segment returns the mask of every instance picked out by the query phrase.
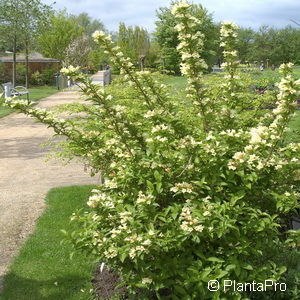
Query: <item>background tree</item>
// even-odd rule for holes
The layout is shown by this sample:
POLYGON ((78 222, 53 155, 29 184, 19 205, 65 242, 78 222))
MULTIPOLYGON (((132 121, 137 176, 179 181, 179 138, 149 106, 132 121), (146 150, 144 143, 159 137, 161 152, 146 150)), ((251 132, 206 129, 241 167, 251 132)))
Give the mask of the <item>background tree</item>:
POLYGON ((251 58, 253 51, 253 45, 255 38, 255 31, 251 28, 239 28, 237 32, 238 34, 237 46, 237 50, 239 54, 239 58, 242 63, 248 62, 252 59, 251 58))
MULTIPOLYGON (((171 13, 171 9, 167 7, 161 7, 157 12, 158 21, 156 23, 155 37, 158 43, 161 47, 161 59, 164 68, 177 74, 180 74, 180 56, 178 51, 176 48, 179 43, 177 30, 175 29, 176 23, 174 16, 171 13)), ((217 26, 213 23, 212 16, 207 10, 200 5, 196 4, 193 4, 192 13, 194 17, 202 21, 202 24, 198 24, 198 30, 202 32, 205 35, 203 57, 208 65, 211 66, 214 61, 217 48, 217 41, 218 33, 217 26)))
POLYGON ((2 0, 0 3, 0 20, 2 35, 2 47, 9 49, 12 48, 13 56, 13 84, 15 87, 16 81, 16 52, 22 48, 25 50, 26 64, 26 85, 28 88, 28 81, 29 67, 28 59, 29 53, 35 43, 36 38, 41 24, 46 24, 51 10, 51 6, 42 4, 40 0, 2 0))
POLYGON ((76 21, 75 23, 72 15, 68 15, 66 11, 61 11, 52 15, 51 19, 51 23, 49 28, 45 28, 39 37, 38 41, 40 50, 42 54, 48 57, 55 58, 64 62, 66 58, 67 53, 67 49, 71 43, 71 42, 82 35, 84 30, 83 30, 76 21))
POLYGON ((20 30, 22 27, 23 18, 22 15, 21 6, 22 2, 17 0, 1 0, 0 5, 0 22, 2 30, 2 43, 6 49, 12 50, 13 54, 13 66, 12 83, 14 87, 16 83, 16 55, 19 44, 18 43, 18 39, 20 36, 20 30))
POLYGON ((66 54, 65 63, 68 65, 72 65, 85 67, 88 65, 89 59, 89 54, 92 49, 90 41, 90 38, 86 35, 85 34, 81 36, 72 41, 69 45, 66 50, 66 54))
POLYGON ((282 62, 288 62, 290 61, 295 62, 300 60, 300 29, 298 28, 294 28, 290 26, 286 26, 286 27, 279 30, 278 35, 278 40, 277 38, 278 43, 276 48, 278 52, 282 58, 282 62))
POLYGON ((106 29, 104 25, 100 20, 96 19, 94 19, 86 13, 82 13, 77 16, 73 16, 70 18, 73 18, 75 23, 76 22, 79 26, 81 28, 82 28, 84 33, 92 40, 91 36, 96 30, 100 30, 106 32, 106 29))
POLYGON ((150 50, 150 37, 148 32, 144 28, 137 26, 133 27, 129 26, 127 27, 124 23, 120 23, 119 28, 117 35, 117 43, 125 55, 125 56, 130 57, 132 61, 136 63, 140 61, 141 56, 148 57, 150 50))
POLYGON ((107 31, 103 23, 99 19, 94 19, 86 13, 82 13, 77 16, 73 16, 75 24, 76 22, 83 31, 83 36, 76 39, 69 45, 67 54, 67 58, 71 57, 70 56, 70 49, 72 49, 73 57, 73 61, 71 64, 80 66, 84 66, 95 71, 100 69, 101 66, 108 64, 108 59, 107 55, 102 52, 104 51, 98 48, 92 38, 92 34, 97 30, 100 30, 104 32, 108 32, 107 31))
POLYGON ((89 52, 88 57, 89 68, 93 71, 96 71, 104 68, 104 66, 110 63, 109 56, 108 54, 104 53, 105 52, 101 49, 94 49, 89 52))
POLYGON ((300 59, 299 49, 300 41, 300 29, 289 26, 279 29, 271 28, 267 26, 261 26, 258 31, 254 33, 252 46, 248 48, 248 56, 250 60, 259 62, 263 61, 264 63, 269 62, 269 65, 273 64, 278 66, 279 64, 290 61, 295 62, 300 59))
POLYGON ((106 31, 102 22, 98 20, 93 20, 88 14, 84 13, 77 16, 68 13, 64 10, 56 13, 52 16, 50 28, 45 28, 39 38, 39 43, 40 51, 46 56, 60 60, 65 64, 71 61, 75 64, 82 65, 86 65, 88 60, 84 59, 83 60, 76 56, 88 56, 89 51, 95 48, 94 43, 92 40, 91 35, 95 30, 101 30, 106 31), (82 49, 85 53, 81 53, 82 49))
POLYGON ((52 11, 51 7, 47 5, 42 4, 40 0, 22 0, 23 21, 21 30, 21 34, 20 38, 25 52, 25 69, 26 67, 25 84, 28 89, 29 83, 29 55, 30 51, 34 48, 40 29, 43 28, 48 27, 50 15, 52 11))

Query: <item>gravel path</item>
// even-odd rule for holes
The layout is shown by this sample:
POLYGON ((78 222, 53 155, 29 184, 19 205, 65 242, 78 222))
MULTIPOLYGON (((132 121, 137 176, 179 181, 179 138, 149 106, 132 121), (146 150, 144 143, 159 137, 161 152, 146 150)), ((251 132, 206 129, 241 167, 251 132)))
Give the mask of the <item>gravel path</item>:
MULTIPOLYGON (((49 189, 60 186, 65 186, 83 184, 91 184, 98 183, 98 178, 91 178, 88 174, 84 172, 82 164, 73 162, 65 167, 59 162, 53 160, 45 162, 46 149, 38 145, 45 142, 52 136, 53 131, 44 125, 35 122, 33 119, 22 114, 14 113, 6 117, 0 119, 0 290, 3 276, 7 270, 9 265, 13 258, 17 253, 26 237, 33 232, 36 219, 40 216, 45 207, 44 198, 49 189)), ((45 108, 64 103, 70 103, 75 100, 80 101, 76 92, 59 92, 40 101, 39 106, 45 108)))

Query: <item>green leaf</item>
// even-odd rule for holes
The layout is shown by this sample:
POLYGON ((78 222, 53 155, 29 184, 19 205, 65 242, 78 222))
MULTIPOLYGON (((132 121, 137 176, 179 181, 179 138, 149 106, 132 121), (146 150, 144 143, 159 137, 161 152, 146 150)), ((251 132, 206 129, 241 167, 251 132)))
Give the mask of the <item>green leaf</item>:
POLYGON ((211 279, 207 276, 211 273, 211 270, 212 272, 211 268, 207 268, 203 270, 199 275, 200 279, 205 282, 207 282, 211 279))
POLYGON ((216 278, 218 279, 223 277, 227 275, 228 275, 228 271, 222 270, 221 270, 217 276, 216 278))
POLYGON ((253 269, 254 268, 250 265, 247 265, 242 267, 243 269, 252 271, 253 269))
POLYGON ((226 266, 225 270, 229 271, 235 269, 236 267, 236 265, 234 264, 230 264, 226 266))
POLYGON ((147 182, 146 180, 147 186, 151 193, 152 192, 154 191, 154 185, 152 183, 152 181, 151 183, 148 179, 147 182))
POLYGON ((180 294, 182 295, 186 295, 186 291, 183 287, 178 285, 174 285, 174 289, 180 294))
POLYGON ((162 185, 161 181, 160 183, 159 181, 156 185, 156 191, 159 193, 161 193, 162 189, 161 187, 162 185))
POLYGON ((124 262, 127 256, 127 253, 126 252, 122 252, 120 255, 120 261, 123 262, 124 262))
POLYGON ((206 260, 208 261, 215 262, 223 263, 225 261, 216 257, 210 257, 206 260))
POLYGON ((154 178, 155 178, 157 182, 161 182, 162 178, 162 176, 156 169, 154 172, 154 178))

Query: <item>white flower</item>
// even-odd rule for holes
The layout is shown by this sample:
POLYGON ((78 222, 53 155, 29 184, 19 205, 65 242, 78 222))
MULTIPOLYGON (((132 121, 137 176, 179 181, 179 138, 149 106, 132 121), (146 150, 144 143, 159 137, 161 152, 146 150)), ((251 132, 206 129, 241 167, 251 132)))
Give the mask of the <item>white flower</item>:
POLYGON ((164 124, 160 124, 162 125, 157 125, 152 128, 151 132, 154 133, 160 131, 166 130, 170 127, 164 124))
POLYGON ((137 249, 133 248, 129 251, 129 255, 131 259, 135 258, 136 254, 136 250, 137 249))
POLYGON ((288 69, 287 70, 292 68, 294 65, 293 63, 288 63, 286 64, 284 63, 280 65, 279 69, 280 71, 284 70, 288 69))
POLYGON ((262 141, 262 137, 267 133, 268 129, 266 126, 259 126, 256 128, 251 128, 250 133, 251 137, 250 140, 250 144, 254 144, 261 143, 262 141))
POLYGON ((198 225, 194 227, 195 231, 200 232, 202 232, 204 228, 204 226, 202 225, 198 225))
POLYGON ((209 201, 211 198, 212 197, 208 196, 204 198, 203 199, 204 204, 205 203, 209 203, 209 201))
POLYGON ((185 182, 181 183, 177 183, 169 190, 174 192, 175 192, 175 193, 179 191, 181 191, 183 193, 192 193, 193 191, 193 185, 185 182))
POLYGON ((147 195, 143 194, 140 190, 136 203, 139 204, 151 204, 151 203, 154 198, 155 197, 151 195, 147 195))
POLYGON ((155 235, 155 231, 154 230, 150 230, 149 229, 148 234, 151 236, 155 235))
POLYGON ((142 284, 148 285, 146 284, 151 284, 153 280, 150 278, 143 278, 142 280, 142 284))
POLYGON ((236 50, 234 51, 223 51, 223 53, 226 57, 228 55, 233 56, 237 56, 237 54, 238 54, 236 50))
POLYGON ((111 248, 109 249, 105 251, 104 250, 104 255, 108 258, 112 258, 116 256, 117 256, 117 251, 115 249, 111 249, 111 248))
MULTIPOLYGON (((117 188, 117 183, 113 181, 106 181, 105 184, 105 186, 111 189, 113 189, 117 188)), ((113 163, 110 165, 111 168, 113 163)))
POLYGON ((113 145, 118 143, 119 142, 115 139, 112 139, 108 140, 104 143, 107 145, 113 145))
POLYGON ((142 242, 143 245, 147 246, 151 245, 151 240, 148 239, 142 242))
POLYGON ((259 170, 263 168, 264 166, 265 165, 261 162, 259 162, 256 168, 259 170))
POLYGON ((78 67, 75 67, 71 65, 70 66, 66 68, 63 68, 59 71, 62 73, 66 75, 69 75, 67 74, 78 72, 80 69, 79 65, 78 67))
POLYGON ((180 24, 182 23, 178 24, 175 26, 175 29, 178 31, 180 31, 184 29, 184 24, 180 24))
POLYGON ((177 3, 174 4, 171 10, 171 13, 174 15, 178 16, 178 12, 181 10, 179 9, 191 7, 189 6, 191 5, 184 0, 182 1, 181 1, 177 3))
POLYGON ((236 164, 234 162, 230 161, 228 164, 228 169, 232 170, 236 170, 236 164))
POLYGON ((211 216, 211 212, 208 211, 204 211, 203 216, 211 216))
POLYGON ((126 111, 126 107, 121 105, 116 105, 112 107, 114 108, 112 109, 114 109, 118 112, 123 113, 126 111))
POLYGON ((154 111, 147 111, 144 115, 145 118, 149 118, 155 116, 157 113, 154 111))
POLYGON ((90 200, 88 200, 87 203, 88 206, 92 208, 96 208, 98 204, 97 203, 97 202, 90 200))
POLYGON ((244 161, 245 153, 241 152, 236 152, 233 157, 233 159, 238 160, 241 162, 243 162, 244 161))
POLYGON ((193 231, 193 228, 184 223, 180 225, 180 228, 184 231, 189 232, 193 231))
POLYGON ((99 38, 101 38, 105 37, 105 33, 102 31, 96 31, 92 34, 92 38, 96 41, 98 41, 99 38))
POLYGON ((162 142, 166 142, 168 139, 165 137, 157 136, 154 138, 158 141, 162 142))
POLYGON ((228 25, 234 28, 237 28, 237 26, 234 22, 225 20, 226 21, 224 21, 220 23, 224 26, 228 26, 228 25))

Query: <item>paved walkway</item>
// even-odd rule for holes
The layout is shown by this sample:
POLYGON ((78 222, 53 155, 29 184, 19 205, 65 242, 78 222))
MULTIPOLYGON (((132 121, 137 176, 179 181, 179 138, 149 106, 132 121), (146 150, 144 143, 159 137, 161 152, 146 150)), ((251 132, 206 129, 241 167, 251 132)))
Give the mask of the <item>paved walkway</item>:
MULTIPOLYGON (((91 178, 88 174, 83 171, 83 165, 77 161, 65 166, 58 162, 53 160, 45 162, 46 149, 38 145, 45 142, 52 136, 53 131, 44 125, 35 122, 33 119, 22 114, 14 113, 6 117, 0 119, 0 290, 2 279, 12 259, 18 252, 23 241, 34 229, 35 220, 41 215, 45 207, 44 198, 49 189, 59 186, 63 186, 98 183, 98 178, 91 178)), ((44 99, 39 102, 39 106, 45 108, 59 104, 66 103, 70 103, 75 100, 80 101, 76 92, 60 92, 44 99)))
POLYGON ((91 76, 92 82, 101 86, 108 85, 111 81, 111 70, 106 70, 104 71, 99 71, 95 74, 91 76))

